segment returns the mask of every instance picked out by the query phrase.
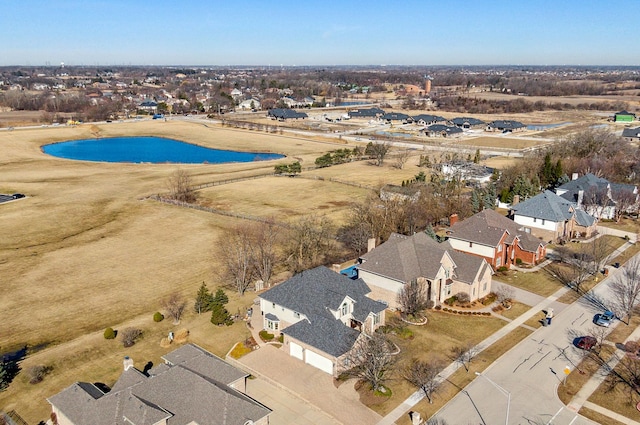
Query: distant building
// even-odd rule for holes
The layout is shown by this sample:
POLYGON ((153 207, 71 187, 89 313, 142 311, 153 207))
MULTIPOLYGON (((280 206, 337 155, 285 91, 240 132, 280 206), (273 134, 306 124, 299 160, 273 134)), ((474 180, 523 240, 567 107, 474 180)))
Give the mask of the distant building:
POLYGON ((288 119, 301 119, 309 117, 307 114, 302 112, 298 112, 294 110, 285 108, 275 108, 268 111, 267 116, 273 119, 281 120, 282 121, 288 119))
POLYGON ((635 121, 636 117, 637 116, 633 113, 624 110, 614 114, 614 121, 617 122, 631 122, 635 121))
POLYGON ((350 118, 378 118, 384 115, 385 111, 381 109, 377 108, 367 108, 365 109, 357 109, 349 111, 348 110, 348 114, 350 118))
POLYGON ((425 114, 420 114, 412 117, 413 121, 419 125, 426 126, 433 125, 439 123, 444 123, 448 120, 440 116, 425 114))
POLYGON ((465 129, 469 129, 480 128, 484 127, 485 123, 479 119, 468 117, 459 117, 454 119, 450 121, 457 127, 465 129))
POLYGON ((386 123, 390 123, 393 121, 400 121, 403 123, 408 123, 413 121, 413 118, 407 114, 394 112, 388 112, 390 113, 385 113, 381 118, 382 120, 388 122, 386 123))
POLYGON ((428 126, 424 130, 424 132, 427 137, 442 137, 446 138, 451 137, 458 137, 462 135, 463 131, 461 128, 453 126, 449 126, 441 124, 436 124, 428 126))
POLYGON ((511 120, 497 120, 489 123, 486 128, 486 131, 497 132, 509 132, 524 131, 527 126, 520 122, 511 120))
POLYGON ((625 128, 622 133, 622 137, 626 140, 630 142, 640 142, 640 127, 636 127, 638 128, 625 128))

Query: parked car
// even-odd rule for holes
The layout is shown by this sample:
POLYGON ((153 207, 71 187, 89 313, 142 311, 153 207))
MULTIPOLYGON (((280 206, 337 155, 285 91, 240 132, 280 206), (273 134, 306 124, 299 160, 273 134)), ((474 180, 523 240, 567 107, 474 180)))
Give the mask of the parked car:
POLYGON ((600 326, 609 327, 609 326, 615 317, 614 313, 608 310, 604 312, 598 315, 598 316, 595 323, 600 326))
POLYGON ((575 343, 576 347, 577 347, 584 350, 591 350, 597 343, 597 341, 595 337, 589 336, 584 336, 577 338, 577 339, 575 343))
POLYGON ((17 199, 24 198, 25 196, 24 194, 20 193, 15 193, 12 195, 13 199, 17 199))

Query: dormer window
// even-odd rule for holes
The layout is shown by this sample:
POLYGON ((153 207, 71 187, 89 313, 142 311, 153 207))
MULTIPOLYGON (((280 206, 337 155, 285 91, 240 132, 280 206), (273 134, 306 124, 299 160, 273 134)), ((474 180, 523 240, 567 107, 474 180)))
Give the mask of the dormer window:
POLYGON ((343 316, 348 314, 348 309, 349 311, 348 304, 345 302, 344 302, 341 308, 341 315, 343 316))

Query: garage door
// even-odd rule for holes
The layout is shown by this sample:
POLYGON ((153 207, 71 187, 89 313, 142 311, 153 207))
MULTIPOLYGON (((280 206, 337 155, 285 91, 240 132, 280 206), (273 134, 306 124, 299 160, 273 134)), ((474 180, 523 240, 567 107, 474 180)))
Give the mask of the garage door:
POLYGON ((303 360, 303 348, 299 345, 292 342, 290 342, 290 355, 301 360, 303 360))
POLYGON ((327 373, 333 375, 333 362, 329 359, 309 350, 306 350, 306 355, 305 362, 310 365, 311 365, 327 373))

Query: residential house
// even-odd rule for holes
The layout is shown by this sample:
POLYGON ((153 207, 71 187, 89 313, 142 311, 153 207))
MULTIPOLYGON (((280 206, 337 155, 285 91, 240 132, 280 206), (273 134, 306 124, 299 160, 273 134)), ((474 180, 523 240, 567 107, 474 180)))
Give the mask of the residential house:
POLYGON ((468 161, 460 160, 456 160, 440 164, 441 172, 451 180, 453 178, 470 182, 475 182, 479 184, 484 184, 490 182, 494 169, 468 161))
POLYGON ((489 123, 486 128, 486 131, 495 132, 501 132, 505 133, 510 132, 515 132, 522 131, 526 130, 526 125, 518 121, 508 120, 496 120, 489 123))
POLYGON ((278 120, 283 121, 287 119, 301 119, 309 117, 307 114, 302 112, 298 112, 294 110, 285 108, 275 108, 268 111, 267 116, 278 120))
POLYGON ((454 126, 449 126, 441 124, 434 124, 425 128, 424 132, 427 137, 441 137, 445 138, 454 137, 458 137, 463 134, 463 130, 461 128, 454 126))
POLYGON ((393 112, 389 112, 381 116, 381 120, 382 120, 388 123, 392 123, 394 121, 399 121, 403 123, 407 123, 413 121, 412 117, 406 114, 402 113, 393 112))
POLYGON ((163 356, 164 363, 152 368, 144 373, 133 367, 133 360, 125 356, 123 373, 110 391, 105 392, 103 388, 87 382, 77 382, 48 399, 58 425, 193 425, 245 425, 249 424, 264 425, 269 423, 270 409, 245 394, 248 374, 232 366, 205 350, 193 344, 187 344, 163 356))
POLYGON ((151 100, 145 100, 139 104, 138 108, 142 110, 146 111, 150 113, 156 113, 158 104, 155 101, 151 100))
POLYGON ((488 295, 491 291, 491 277, 493 272, 488 262, 482 257, 457 251, 447 242, 439 243, 422 231, 411 236, 392 234, 387 241, 359 258, 358 276, 368 284, 372 291, 371 297, 385 301, 392 308, 399 308, 398 297, 404 285, 415 280, 425 283, 427 290, 427 297, 433 306, 440 305, 447 299, 460 293, 466 293, 472 301, 488 295))
POLYGON ((412 117, 413 121, 419 125, 423 126, 427 126, 439 123, 444 123, 448 120, 440 116, 438 116, 427 114, 420 114, 412 117))
POLYGON ((631 122, 635 121, 636 117, 637 116, 633 113, 624 110, 614 114, 614 122, 631 122))
POLYGON ((250 98, 252 99, 247 99, 240 102, 237 107, 238 110, 258 110, 262 107, 259 100, 255 98, 250 98))
POLYGON ((386 113, 382 109, 376 108, 364 108, 362 109, 357 109, 349 111, 348 110, 348 114, 350 118, 368 118, 366 119, 372 118, 376 119, 384 115, 386 113))
POLYGON ((573 203, 579 209, 585 210, 589 214, 599 219, 614 219, 616 215, 617 204, 616 200, 620 200, 623 196, 627 202, 620 207, 627 209, 630 212, 635 211, 638 195, 638 190, 636 185, 611 183, 606 179, 588 173, 579 178, 576 173, 572 176, 572 180, 556 188, 556 194, 573 203))
POLYGON ((469 117, 459 117, 451 120, 452 124, 460 128, 466 129, 470 129, 481 128, 485 126, 484 122, 478 119, 469 117))
POLYGON ((623 138, 629 142, 640 142, 640 127, 635 127, 637 128, 627 128, 623 129, 622 136, 623 138))
POLYGON ((534 236, 553 243, 574 238, 582 237, 589 238, 596 232, 597 220, 586 212, 576 208, 575 204, 546 189, 544 192, 522 202, 512 206, 509 215, 516 223, 524 227, 525 231, 530 233, 534 236))
POLYGON ((362 279, 353 280, 322 266, 298 274, 260 295, 260 306, 263 317, 263 328, 276 334, 280 333, 284 335, 284 348, 292 356, 336 377, 344 370, 346 357, 358 339, 370 334, 385 323, 385 304, 373 300, 368 297, 370 290, 362 279))
POLYGON ((513 264, 520 263, 535 265, 544 259, 546 255, 546 243, 526 232, 522 226, 491 209, 486 209, 462 221, 454 221, 447 232, 448 241, 453 249, 484 258, 495 270, 501 267, 509 267, 513 264))

